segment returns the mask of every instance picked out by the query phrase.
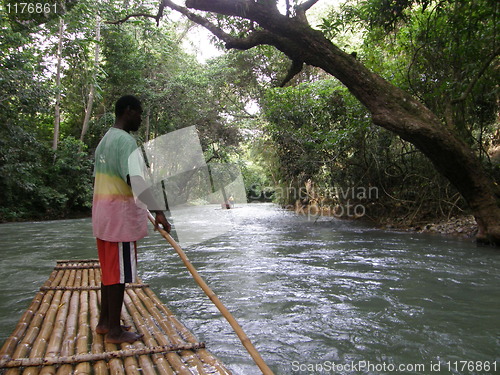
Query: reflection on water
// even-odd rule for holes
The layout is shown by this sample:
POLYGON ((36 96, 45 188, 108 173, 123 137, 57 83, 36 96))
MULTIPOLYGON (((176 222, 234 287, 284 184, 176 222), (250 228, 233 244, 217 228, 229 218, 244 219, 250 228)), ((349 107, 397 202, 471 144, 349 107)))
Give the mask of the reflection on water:
MULTIPOLYGON (((185 249, 193 264, 234 315, 272 369, 278 374, 311 373, 297 364, 347 364, 365 361, 375 364, 425 364, 427 371, 405 373, 430 373, 430 364, 451 361, 497 361, 500 371, 500 324, 498 320, 500 305, 500 251, 489 248, 478 248, 471 242, 437 236, 387 232, 372 229, 361 224, 324 219, 313 223, 267 203, 234 209, 233 215, 239 216, 238 226, 224 235, 185 249)), ((89 219, 65 221, 0 225, 2 252, 0 290, 0 337, 3 341, 10 333, 37 290, 49 275, 57 259, 77 259, 96 257, 89 219)), ((140 243, 140 275, 197 336, 237 374, 255 374, 259 373, 226 322, 191 278, 178 258, 159 235, 154 233, 140 243)), ((474 373, 444 371, 442 373, 474 373)), ((207 217, 207 226, 214 225, 207 217)))

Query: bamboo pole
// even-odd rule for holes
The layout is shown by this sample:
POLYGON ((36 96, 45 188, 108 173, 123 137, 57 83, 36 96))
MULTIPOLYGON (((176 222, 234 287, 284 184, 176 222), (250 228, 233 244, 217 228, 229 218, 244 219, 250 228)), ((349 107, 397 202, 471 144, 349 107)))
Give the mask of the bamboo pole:
MULTIPOLYGON (((29 358, 39 358, 44 356, 47 346, 48 341, 52 332, 56 316, 61 305, 62 291, 56 291, 48 309, 43 319, 43 323, 29 354, 29 358)), ((31 367, 23 371, 23 375, 35 375, 39 373, 39 369, 31 367)), ((70 271, 64 271, 61 283, 65 286, 70 276, 70 271)))
MULTIPOLYGON (((90 291, 95 291, 100 290, 100 286, 94 285, 90 285, 92 286, 41 286, 40 291, 54 290, 71 291, 81 291, 85 290, 90 291)), ((128 289, 140 288, 144 288, 149 287, 149 284, 127 284, 126 287, 128 289)), ((70 268, 74 270, 80 269, 75 267, 76 268, 70 268)))
MULTIPOLYGON (((137 290, 135 293, 142 303, 148 309, 148 313, 161 328, 166 332, 167 336, 172 338, 180 343, 194 343, 198 341, 194 337, 181 323, 181 329, 179 330, 175 323, 171 322, 172 315, 162 313, 157 307, 155 302, 142 290, 137 290), (190 335, 184 335, 186 330, 190 335)), ((209 356, 201 355, 201 352, 209 354, 209 352, 203 349, 201 349, 194 352, 182 352, 181 355, 184 360, 192 366, 196 367, 200 373, 203 373, 205 364, 209 364, 212 365, 217 360, 212 356, 209 360, 209 356)), ((224 368, 224 371, 218 371, 219 374, 229 373, 224 368)), ((216 365, 213 369, 219 369, 216 365)), ((154 294, 149 288, 148 290, 154 295, 154 294)), ((138 300, 135 304, 140 303, 138 300)), ((160 302, 161 305, 164 305, 160 302)))
MULTIPOLYGON (((0 360, 4 358, 11 357, 20 341, 30 326, 30 324, 36 313, 40 307, 45 296, 45 292, 39 291, 35 296, 32 302, 20 319, 13 332, 5 342, 0 352, 0 360)), ((44 285, 49 285, 53 281, 56 276, 57 272, 53 271, 44 285)))
MULTIPOLYGON (((171 366, 165 355, 159 354, 153 354, 152 359, 155 365, 158 372, 162 375, 174 375, 175 373, 174 369, 171 366)), ((147 346, 152 347, 159 345, 158 340, 155 338, 154 321, 144 319, 146 324, 146 329, 141 331, 144 335, 142 340, 147 346)), ((130 310, 130 314, 135 315, 135 311, 132 311, 134 306, 130 306, 127 302, 127 309, 130 310)), ((143 344, 139 342, 138 344, 143 344)))
MULTIPOLYGON (((74 355, 75 351, 75 347, 77 327, 77 323, 80 295, 76 292, 72 293, 70 302, 69 309, 70 314, 67 320, 65 331, 63 339, 63 345, 61 349, 60 356, 65 356, 74 355)), ((57 373, 59 375, 64 375, 72 373, 73 367, 68 364, 59 367, 57 373)), ((76 270, 76 274, 75 278, 74 285, 80 285, 82 276, 82 270, 76 270)))
MULTIPOLYGON (((65 291, 62 296, 60 305, 57 308, 57 314, 51 330, 49 333, 49 339, 45 355, 46 358, 53 358, 58 356, 61 351, 64 341, 64 334, 68 317, 70 300, 72 292, 70 291, 65 291)), ((46 375, 55 374, 56 370, 53 366, 47 366, 40 371, 40 375, 46 375)), ((76 270, 71 270, 67 284, 72 286, 74 282, 76 274, 76 270)))
POLYGON ((145 298, 140 298, 140 295, 138 294, 139 298, 141 299, 143 303, 148 309, 151 316, 159 327, 166 335, 170 341, 174 344, 179 344, 184 343, 184 341, 175 328, 171 325, 169 321, 160 314, 156 313, 156 312, 152 305, 153 305, 152 301, 145 301, 145 298))
POLYGON ((68 259, 70 260, 56 260, 56 264, 65 264, 72 263, 70 264, 77 263, 77 264, 84 263, 94 263, 98 264, 99 260, 97 259, 76 259, 78 260, 72 259, 68 259))
MULTIPOLYGON (((155 318, 159 315, 164 317, 164 319, 156 318, 162 324, 166 319, 173 328, 189 343, 194 343, 198 341, 196 337, 179 321, 168 307, 164 305, 158 297, 152 290, 148 288, 138 292, 139 297, 143 294, 150 299, 154 307, 152 310, 155 318), (159 312, 155 314, 155 310, 159 312)), ((216 372, 221 375, 231 375, 230 371, 226 368, 220 360, 206 349, 199 349, 196 353, 202 361, 214 367, 216 372)))
MULTIPOLYGON (((139 316, 138 315, 137 311, 132 309, 133 303, 130 298, 129 294, 134 294, 134 290, 125 292, 124 300, 125 308, 123 312, 124 321, 129 322, 135 326, 138 332, 140 332, 144 335, 142 339, 133 344, 136 349, 142 349, 146 348, 145 343, 152 347, 157 346, 156 341, 151 339, 151 336, 147 324, 147 317, 139 316)), ((158 355, 155 354, 154 356, 142 355, 138 358, 142 374, 149 375, 157 374, 155 367, 156 363, 160 363, 160 366, 167 364, 167 369, 169 364, 164 361, 161 363, 157 361, 158 355)))
MULTIPOLYGON (((233 329, 244 346, 264 375, 274 375, 270 368, 269 368, 251 342, 239 324, 222 302, 201 277, 194 266, 193 266, 184 252, 181 248, 167 232, 161 228, 157 228, 161 235, 167 240, 177 253, 195 280, 209 298, 215 305, 226 319, 233 329)), ((151 213, 148 213, 149 220, 155 225, 155 220, 151 213)))
MULTIPOLYGON (((88 345, 89 330, 88 313, 88 293, 90 292, 84 290, 80 292, 80 308, 78 316, 78 331, 76 345, 76 354, 85 354, 89 352, 88 345)), ((76 366, 75 370, 75 374, 90 374, 91 370, 89 362, 81 362, 76 366)), ((82 286, 87 286, 89 281, 89 269, 84 269, 82 275, 82 286)))
POLYGON ((183 350, 194 350, 204 346, 203 342, 196 344, 187 344, 183 346, 175 346, 171 345, 167 346, 158 346, 151 348, 147 348, 120 350, 111 352, 97 353, 89 353, 77 355, 61 357, 43 358, 22 358, 9 361, 0 365, 0 368, 25 367, 52 366, 52 365, 69 364, 82 363, 101 360, 109 360, 113 358, 123 358, 160 353, 173 352, 183 350))
POLYGON ((90 269, 99 268, 99 266, 98 266, 90 264, 88 265, 58 265, 54 268, 57 270, 79 269, 90 269))
MULTIPOLYGON (((146 330, 143 332, 146 343, 151 346, 158 345, 176 345, 180 343, 172 341, 170 336, 166 335, 166 333, 160 330, 154 316, 151 316, 147 311, 147 307, 139 302, 137 298, 137 293, 132 293, 132 291, 128 291, 128 293, 132 303, 128 306, 129 310, 137 310, 138 313, 132 315, 137 316, 142 315, 144 318, 146 330)), ((183 373, 185 372, 183 365, 177 353, 174 353, 166 355, 160 355, 155 358, 157 362, 162 365, 161 371, 166 371, 167 374, 176 373, 179 371, 183 373)))
MULTIPOLYGON (((126 301, 129 311, 133 312, 132 316, 139 320, 143 316, 147 323, 140 325, 141 331, 152 345, 156 345, 155 342, 162 346, 177 345, 181 345, 180 341, 172 340, 173 337, 169 335, 168 336, 164 335, 150 315, 148 314, 143 305, 136 300, 136 298, 131 298, 128 292, 126 301), (147 330, 143 328, 147 326, 147 330)), ((192 374, 182 361, 177 353, 167 353, 165 356, 169 364, 176 374, 187 375, 192 374)))
MULTIPOLYGON (((121 359, 113 358, 109 360, 108 364, 109 370, 112 375, 125 375, 125 370, 123 362, 121 359)), ((110 352, 119 350, 117 345, 116 344, 108 343, 104 341, 104 348, 105 352, 110 352)), ((96 281, 101 281, 100 275, 100 271, 99 274, 99 278, 96 277, 96 281)), ((97 275, 95 268, 93 272, 97 275)), ((102 303, 102 298, 101 301, 102 303)))
MULTIPOLYGON (((140 367, 138 362, 136 356, 131 357, 125 357, 121 358, 124 368, 126 375, 140 375, 139 367, 140 367)), ((132 323, 132 321, 128 315, 124 310, 125 300, 126 296, 124 293, 124 303, 122 307, 121 317, 123 321, 126 324, 132 323)), ((121 346, 122 350, 130 350, 136 348, 135 344, 126 343, 122 343, 121 346)), ((133 330, 134 328, 134 324, 130 324, 133 330)), ((134 329, 137 330, 137 328, 134 329)))
MULTIPOLYGON (((92 343, 91 352, 95 354, 104 352, 104 335, 99 334, 95 331, 95 327, 97 326, 99 318, 99 297, 100 293, 96 290, 89 291, 90 315, 90 320, 92 336, 92 343)), ((108 370, 107 363, 103 360, 97 361, 93 364, 93 371, 95 375, 108 375, 108 370)), ((89 277, 91 285, 95 286, 100 278, 100 273, 99 269, 94 269, 93 271, 89 271, 89 277)))

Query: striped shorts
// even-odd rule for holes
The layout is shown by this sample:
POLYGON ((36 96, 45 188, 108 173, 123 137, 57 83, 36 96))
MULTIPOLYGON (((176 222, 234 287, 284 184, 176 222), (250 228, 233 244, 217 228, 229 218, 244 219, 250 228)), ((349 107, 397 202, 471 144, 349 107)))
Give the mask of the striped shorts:
POLYGON ((137 257, 136 253, 137 247, 136 242, 111 242, 97 239, 97 243, 98 255, 101 268, 101 281, 103 285, 108 285, 121 284, 135 282, 137 277, 137 257))

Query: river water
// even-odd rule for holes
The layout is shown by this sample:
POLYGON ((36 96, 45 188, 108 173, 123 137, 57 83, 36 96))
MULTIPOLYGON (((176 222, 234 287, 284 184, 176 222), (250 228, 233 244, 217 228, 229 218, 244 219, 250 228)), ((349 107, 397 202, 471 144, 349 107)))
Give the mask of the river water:
MULTIPOLYGON (((189 246, 185 251, 202 276, 237 319, 275 374, 387 374, 396 372, 408 374, 500 374, 500 250, 486 247, 477 247, 473 242, 440 236, 376 230, 364 224, 328 219, 308 220, 270 204, 255 204, 233 210, 240 223, 229 232, 201 244, 189 246)), ((2 255, 0 262, 0 342, 7 338, 40 286, 48 277, 58 259, 83 259, 97 257, 89 219, 62 221, 0 224, 0 243, 2 255)), ((156 232, 140 242, 140 276, 196 335, 236 374, 250 375, 260 373, 229 326, 192 279, 177 256, 156 232)))

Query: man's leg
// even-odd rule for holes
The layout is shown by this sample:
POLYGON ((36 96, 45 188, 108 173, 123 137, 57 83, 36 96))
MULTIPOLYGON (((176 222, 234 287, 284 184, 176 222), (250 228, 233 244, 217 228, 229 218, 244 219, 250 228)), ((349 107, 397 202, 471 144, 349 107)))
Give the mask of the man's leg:
POLYGON ((101 269, 101 309, 99 321, 96 327, 96 332, 100 334, 107 334, 106 338, 106 342, 114 343, 133 342, 141 338, 142 335, 135 333, 127 332, 130 327, 120 325, 121 310, 123 305, 125 286, 124 282, 128 282, 132 281, 131 271, 136 269, 130 264, 131 260, 135 260, 135 253, 130 253, 131 243, 123 243, 109 242, 97 239, 99 258, 101 269), (122 270, 127 270, 124 274, 122 270))
POLYGON ((120 325, 120 317, 124 298, 125 284, 116 284, 107 286, 108 292, 109 330, 106 336, 105 341, 109 343, 113 343, 117 344, 127 342, 132 343, 140 339, 144 335, 133 332, 126 331, 123 326, 120 325))
POLYGON ((96 332, 99 334, 106 334, 109 330, 109 312, 108 293, 109 287, 101 283, 101 305, 99 321, 96 327, 96 332))
MULTIPOLYGON (((109 332, 109 327, 111 326, 110 321, 109 308, 110 302, 108 297, 110 286, 108 286, 101 284, 101 307, 99 321, 96 327, 96 333, 101 334, 105 334, 109 332)), ((131 326, 121 325, 121 329, 125 331, 130 330, 131 326)))

